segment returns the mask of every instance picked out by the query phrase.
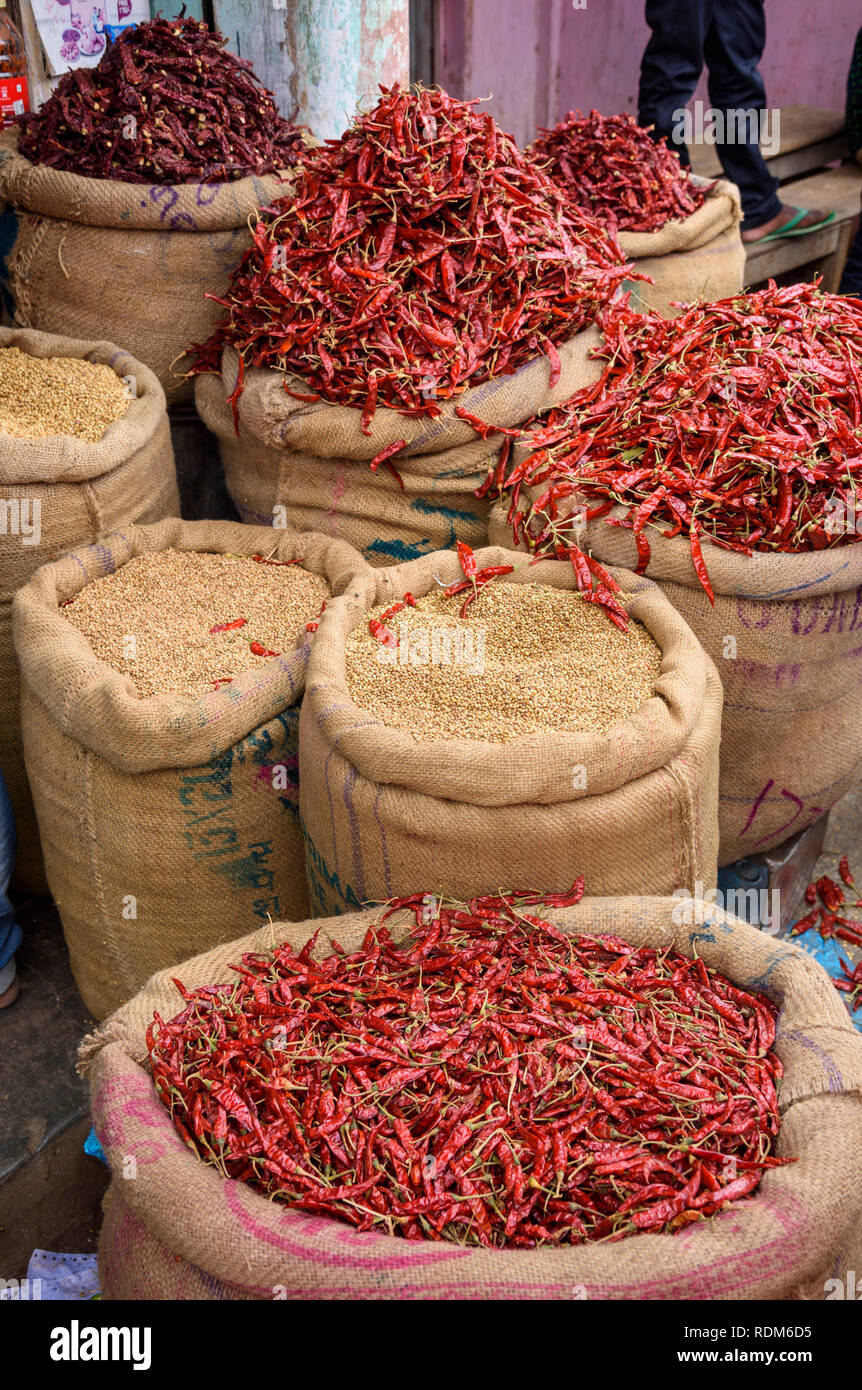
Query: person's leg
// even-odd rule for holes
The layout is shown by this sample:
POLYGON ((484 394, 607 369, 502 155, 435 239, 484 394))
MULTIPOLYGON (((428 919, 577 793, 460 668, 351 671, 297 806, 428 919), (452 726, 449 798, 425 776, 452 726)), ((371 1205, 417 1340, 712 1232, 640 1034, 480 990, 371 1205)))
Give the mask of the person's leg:
MULTIPOLYGON (((779 196, 777 179, 770 173, 759 146, 759 112, 767 110, 765 86, 759 71, 766 35, 764 0, 722 0, 712 11, 710 24, 704 39, 704 57, 708 70, 708 91, 711 105, 725 115, 724 139, 718 142, 716 148, 727 177, 740 188, 743 212, 742 234, 745 241, 777 231, 793 220, 797 210, 783 205, 779 196)), ((823 221, 829 214, 816 210, 794 220, 794 229, 801 231, 823 221)))
POLYGON ((860 222, 846 262, 844 267, 838 293, 862 298, 862 216, 860 216, 860 222))
POLYGON ((15 860, 16 848, 16 831, 13 811, 1 769, 0 771, 0 1009, 8 1006, 16 997, 18 990, 14 956, 21 941, 21 929, 15 918, 15 913, 7 892, 15 860))
POLYGON ((766 109, 766 91, 758 66, 765 46, 766 24, 763 0, 726 0, 715 8, 704 43, 704 55, 708 70, 708 88, 711 105, 720 112, 757 112, 757 117, 740 121, 741 130, 725 130, 726 139, 717 143, 717 152, 728 178, 740 188, 745 224, 756 227, 776 216, 781 210, 777 179, 770 174, 759 148, 759 113, 766 109))
POLYGON ((670 146, 678 152, 683 163, 688 165, 689 157, 685 143, 674 134, 679 113, 691 98, 697 85, 704 63, 703 44, 715 0, 647 0, 645 8, 646 21, 652 32, 641 61, 638 99, 638 124, 654 127, 654 138, 666 138, 670 146))

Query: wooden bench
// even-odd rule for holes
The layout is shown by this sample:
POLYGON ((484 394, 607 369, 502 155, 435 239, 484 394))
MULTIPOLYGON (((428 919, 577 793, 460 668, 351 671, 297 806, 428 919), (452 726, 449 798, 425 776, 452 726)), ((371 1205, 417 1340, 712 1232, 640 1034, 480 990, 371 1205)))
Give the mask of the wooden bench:
MULTIPOLYGON (((836 219, 825 228, 805 236, 787 238, 747 247, 745 281, 747 287, 756 287, 772 277, 798 281, 822 274, 824 289, 835 293, 859 222, 862 169, 852 157, 844 133, 844 113, 808 106, 781 107, 779 149, 767 160, 767 167, 779 179, 781 200, 788 205, 836 211, 836 219)), ((714 146, 701 145, 690 148, 693 171, 707 177, 718 177, 722 171, 714 146)))

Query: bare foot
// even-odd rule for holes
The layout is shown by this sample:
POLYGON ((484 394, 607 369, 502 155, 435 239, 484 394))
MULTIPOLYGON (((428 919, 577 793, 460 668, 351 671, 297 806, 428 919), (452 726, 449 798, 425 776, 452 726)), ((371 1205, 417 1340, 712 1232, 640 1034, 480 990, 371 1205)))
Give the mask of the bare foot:
MULTIPOLYGON (((765 223, 755 228, 741 232, 743 242, 753 242, 781 229, 795 217, 799 209, 789 206, 783 205, 780 213, 765 223)), ((794 230, 802 231, 821 222, 829 215, 827 211, 818 209, 808 211, 804 217, 795 225, 794 230)))
POLYGON ((10 1007, 14 1003, 18 996, 20 991, 20 980, 17 972, 11 984, 0 996, 0 1014, 5 1009, 10 1007))

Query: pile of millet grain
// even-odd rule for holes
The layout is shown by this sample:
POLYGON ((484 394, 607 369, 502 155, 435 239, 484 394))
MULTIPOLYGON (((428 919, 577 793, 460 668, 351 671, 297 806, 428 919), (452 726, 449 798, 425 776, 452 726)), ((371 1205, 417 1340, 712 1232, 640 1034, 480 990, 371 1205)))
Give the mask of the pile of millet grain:
POLYGON ((610 623, 601 608, 584 600, 577 592, 536 584, 497 582, 484 586, 463 620, 458 617, 463 595, 447 599, 441 591, 430 593, 392 618, 387 625, 399 640, 399 649, 387 651, 369 631, 369 620, 383 616, 384 608, 376 608, 347 637, 346 678, 351 699, 385 724, 412 732, 417 739, 466 739, 501 742, 544 730, 602 733, 634 714, 653 694, 662 659, 661 650, 641 623, 631 619, 627 633, 610 623), (425 653, 431 651, 428 635, 433 627, 473 629, 472 651, 465 647, 465 659, 433 664, 425 653), (484 641, 484 662, 475 660, 484 641))
POLYGON ((62 435, 71 436, 93 443, 100 441, 110 424, 120 419, 127 411, 131 398, 122 379, 108 366, 79 358, 59 357, 40 358, 21 351, 18 347, 0 348, 0 434, 21 438, 39 438, 62 435))
POLYGON ((93 581, 62 608, 63 614, 88 640, 96 656, 120 672, 131 677, 141 698, 173 692, 194 697, 231 681, 234 676, 271 658, 251 651, 253 641, 273 655, 293 650, 305 636, 305 624, 315 619, 331 591, 325 580, 295 565, 272 565, 244 556, 169 549, 135 556, 112 574, 93 581), (225 628, 244 619, 241 626, 225 628))

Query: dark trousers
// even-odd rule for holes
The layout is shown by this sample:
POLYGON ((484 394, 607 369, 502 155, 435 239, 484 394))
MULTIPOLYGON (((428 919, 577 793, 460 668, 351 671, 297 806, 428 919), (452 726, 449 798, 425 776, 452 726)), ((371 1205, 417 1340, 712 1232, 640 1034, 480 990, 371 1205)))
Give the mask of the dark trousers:
POLYGON ((855 297, 862 297, 862 209, 860 209, 860 222, 842 274, 842 278, 839 288, 839 293, 851 295, 855 297))
MULTIPOLYGON (((646 19, 652 33, 641 62, 638 116, 640 125, 654 125, 657 136, 665 136, 686 165, 690 160, 684 143, 674 138, 673 131, 678 115, 693 95, 705 63, 708 70, 708 101, 717 110, 763 110, 766 106, 765 86, 758 70, 765 42, 766 29, 763 0, 646 0, 646 19)), ((740 188, 744 216, 743 229, 755 228, 777 215, 781 208, 777 181, 769 172, 755 138, 748 143, 716 143, 716 149, 726 176, 740 188)))

